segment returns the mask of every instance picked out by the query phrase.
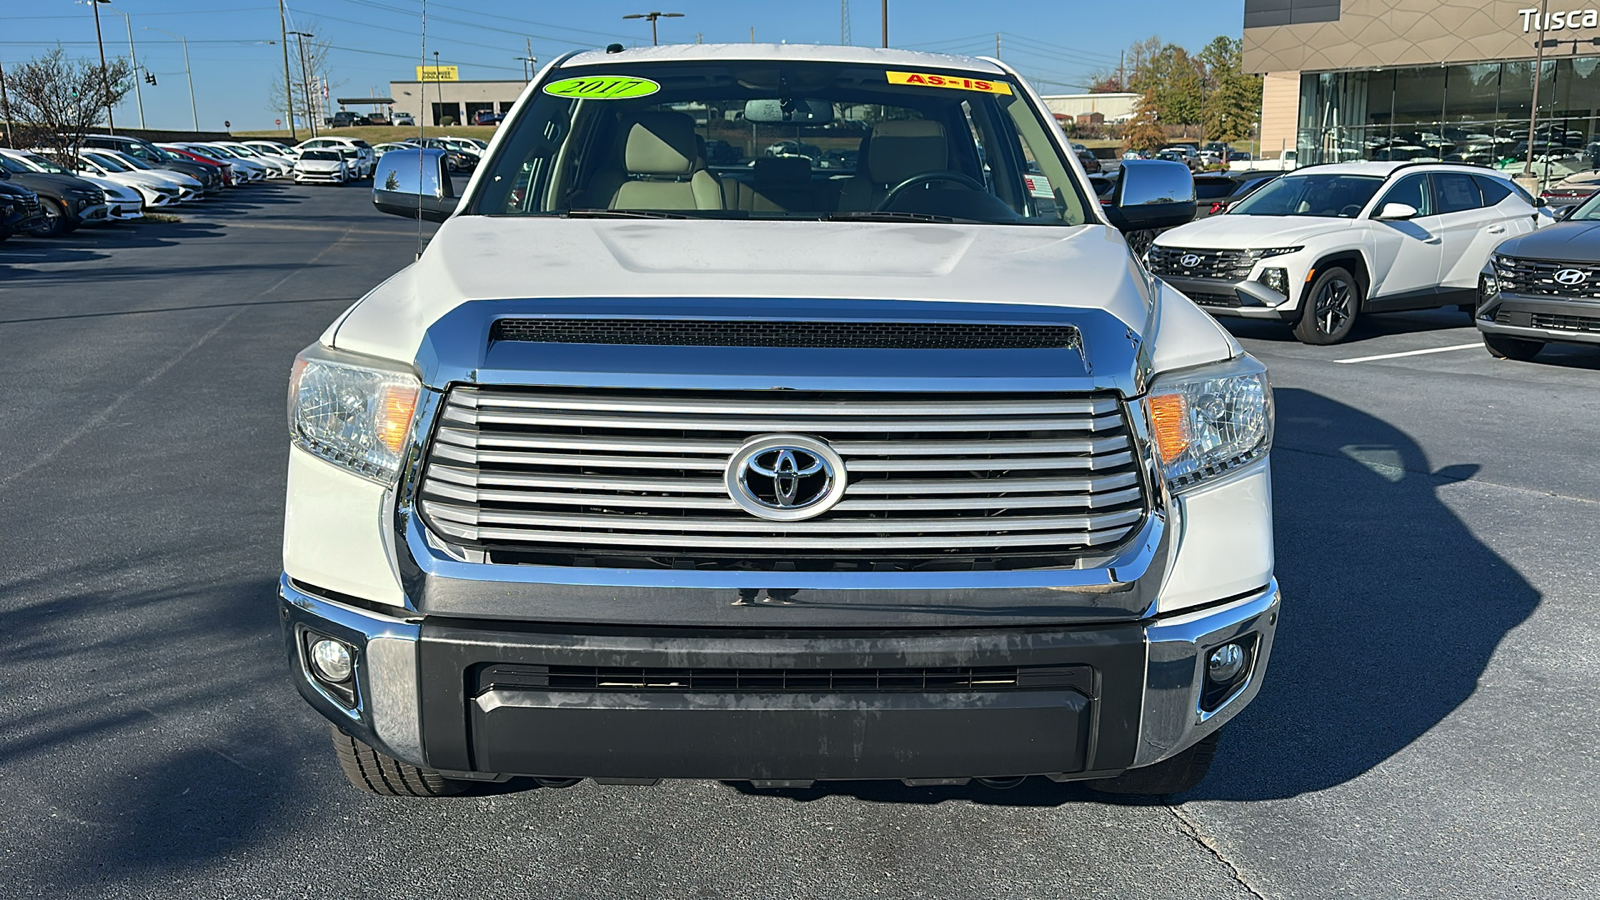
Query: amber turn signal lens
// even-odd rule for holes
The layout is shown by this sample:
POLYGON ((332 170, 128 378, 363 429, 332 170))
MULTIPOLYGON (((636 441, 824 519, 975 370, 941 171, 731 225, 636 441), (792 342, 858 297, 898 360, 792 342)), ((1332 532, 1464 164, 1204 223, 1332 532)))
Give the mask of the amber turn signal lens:
POLYGON ((399 454, 403 450, 417 400, 417 389, 399 385, 385 385, 382 389, 378 411, 379 415, 377 434, 379 441, 392 453, 399 454))
POLYGON ((1149 401, 1153 434, 1157 449, 1163 463, 1169 465, 1179 458, 1189 446, 1187 422, 1187 404, 1183 394, 1173 393, 1150 396, 1149 401))

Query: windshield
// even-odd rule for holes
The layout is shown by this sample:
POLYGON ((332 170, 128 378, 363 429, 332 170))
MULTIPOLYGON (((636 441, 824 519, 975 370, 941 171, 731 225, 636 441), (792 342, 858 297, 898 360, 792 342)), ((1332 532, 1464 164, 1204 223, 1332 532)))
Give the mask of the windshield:
POLYGON ((207 145, 207 148, 214 153, 221 156, 231 158, 242 158, 240 154, 225 147, 214 145, 207 145))
POLYGON ((149 170, 153 169, 153 167, 144 162, 124 153, 109 154, 112 158, 121 163, 134 169, 149 170))
POLYGON ((38 171, 31 168, 27 165, 11 157, 4 154, 0 154, 0 167, 12 173, 23 174, 38 171))
POLYGON ((71 175, 69 171, 48 158, 37 154, 26 154, 26 162, 37 170, 50 174, 71 175))
POLYGON ((557 71, 510 127, 469 205, 469 213, 494 215, 636 215, 650 213, 727 218, 884 218, 1073 226, 1089 221, 1087 202, 1069 174, 1070 166, 1050 136, 1056 124, 1035 112, 1009 78, 986 74, 895 70, 869 65, 761 61, 748 63, 612 63, 557 71))
POLYGON ((1351 218, 1358 216, 1385 181, 1382 177, 1326 174, 1286 175, 1259 189, 1226 214, 1235 215, 1336 217, 1351 218))
POLYGON ((83 153, 82 157, 102 168, 114 172, 123 173, 133 171, 130 167, 117 160, 95 153, 83 153))
POLYGON ((1600 221, 1600 191, 1590 195, 1586 200, 1576 207, 1564 221, 1600 221))
POLYGON ((330 150, 307 150, 302 153, 300 158, 303 160, 320 161, 337 161, 341 158, 339 154, 330 150))

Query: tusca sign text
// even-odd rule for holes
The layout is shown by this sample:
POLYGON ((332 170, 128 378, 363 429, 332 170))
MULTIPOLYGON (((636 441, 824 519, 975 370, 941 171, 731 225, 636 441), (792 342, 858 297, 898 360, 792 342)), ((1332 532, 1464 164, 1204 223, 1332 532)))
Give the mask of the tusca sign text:
MULTIPOLYGON (((1600 27, 1600 11, 1594 9, 1563 11, 1549 12, 1541 32, 1582 29, 1589 29, 1600 27)), ((1524 33, 1531 33, 1539 23, 1539 8, 1525 8, 1518 11, 1523 27, 1524 33)))

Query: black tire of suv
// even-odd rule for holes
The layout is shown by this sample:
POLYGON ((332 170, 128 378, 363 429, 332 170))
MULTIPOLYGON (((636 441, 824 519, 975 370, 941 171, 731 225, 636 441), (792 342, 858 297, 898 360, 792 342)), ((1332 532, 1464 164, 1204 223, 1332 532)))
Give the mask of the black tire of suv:
POLYGON ((1302 342, 1315 345, 1328 345, 1341 342, 1351 333, 1364 298, 1359 283, 1349 271, 1340 267, 1331 267, 1320 274, 1305 295, 1300 318, 1294 329, 1294 336, 1302 342), (1326 322, 1332 320, 1331 328, 1326 322))
POLYGON ((382 796, 432 797, 460 795, 470 790, 474 783, 448 779, 434 771, 423 769, 382 754, 368 745, 345 734, 336 727, 331 726, 331 736, 341 769, 353 786, 366 792, 382 796))
POLYGON ((38 236, 47 237, 55 237, 63 235, 72 230, 68 213, 64 205, 58 201, 44 197, 40 197, 41 206, 45 213, 45 222, 34 229, 33 233, 38 236))
POLYGON ((1545 346, 1545 342, 1484 333, 1483 338, 1486 349, 1495 359, 1506 359, 1518 361, 1528 361, 1535 357, 1545 346))
POLYGON ((1205 777, 1214 758, 1221 735, 1221 730, 1214 732, 1175 756, 1154 765, 1130 770, 1117 777, 1086 781, 1085 785, 1094 791, 1110 794, 1156 797, 1182 793, 1192 789, 1205 777))

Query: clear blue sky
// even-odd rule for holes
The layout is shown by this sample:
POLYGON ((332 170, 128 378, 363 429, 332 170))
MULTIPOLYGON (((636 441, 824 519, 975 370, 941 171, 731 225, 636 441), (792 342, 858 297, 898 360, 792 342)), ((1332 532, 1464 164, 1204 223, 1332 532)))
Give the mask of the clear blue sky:
MULTIPOLYGON (((679 0, 554 2, 550 0, 429 0, 428 55, 460 67, 462 79, 520 78, 527 40, 541 62, 572 49, 610 43, 649 44, 649 24, 621 19, 624 14, 659 10, 685 13, 685 18, 660 20, 661 42, 748 42, 752 26, 758 41, 839 43, 842 13, 838 0, 679 0)), ((1119 49, 1153 34, 1196 50, 1218 34, 1240 35, 1243 0, 1133 0, 1127 4, 1079 0, 890 0, 890 43, 896 47, 993 55, 996 31, 1001 33, 1000 53, 1044 92, 1070 93, 1093 69, 1114 67, 1119 49)), ((279 20, 275 0, 113 0, 99 9, 107 56, 128 55, 128 30, 118 10, 130 16, 139 63, 157 75, 158 85, 141 84, 146 124, 152 128, 189 126, 191 112, 178 40, 153 28, 187 37, 201 128, 271 128, 276 114, 269 108, 268 85, 280 76, 279 20)), ((420 49, 421 0, 290 0, 290 29, 315 32, 331 41, 330 67, 336 95, 386 94, 389 80, 413 78, 420 49)), ((0 62, 8 67, 60 44, 73 56, 97 57, 92 10, 81 0, 3 0, 0 15, 0 62)), ((879 1, 853 0, 852 43, 876 47, 880 37, 879 1)), ((137 124, 133 94, 116 110, 118 124, 137 124)))

